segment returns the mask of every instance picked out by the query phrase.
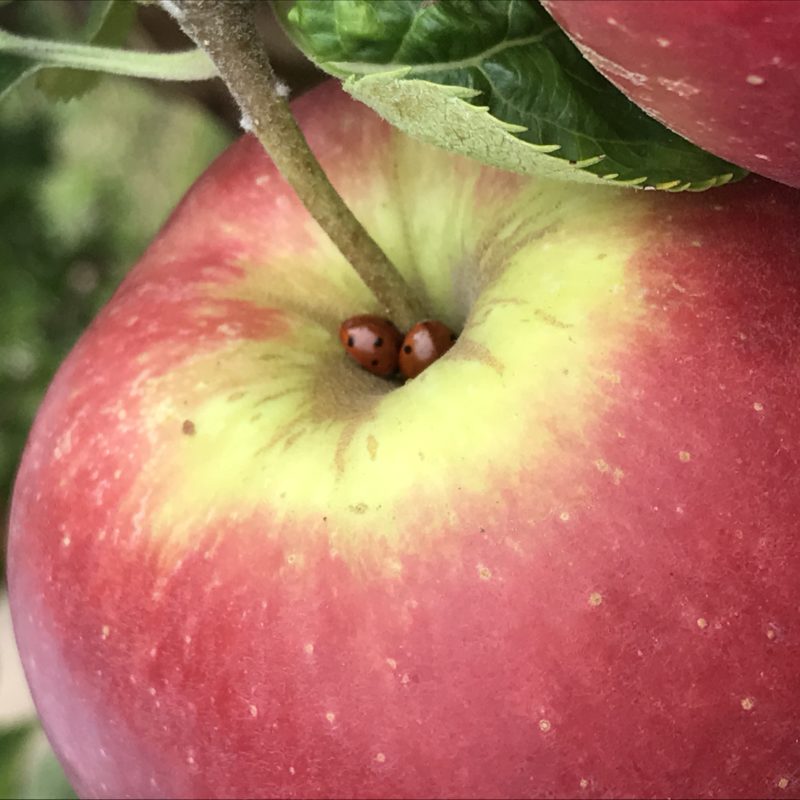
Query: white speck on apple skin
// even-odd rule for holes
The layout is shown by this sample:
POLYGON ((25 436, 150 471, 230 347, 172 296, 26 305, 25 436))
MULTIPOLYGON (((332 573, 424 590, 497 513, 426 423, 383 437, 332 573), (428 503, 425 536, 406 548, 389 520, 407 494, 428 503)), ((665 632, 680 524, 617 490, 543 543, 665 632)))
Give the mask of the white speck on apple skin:
POLYGON ((635 86, 643 86, 648 83, 648 79, 646 75, 628 70, 621 65, 603 56, 595 50, 583 44, 579 44, 579 48, 584 55, 599 69, 603 72, 607 72, 635 86))
POLYGON ((674 80, 658 76, 657 81, 659 85, 683 98, 691 97, 700 93, 700 89, 692 85, 681 79, 674 80))
POLYGON ((786 789, 789 785, 789 779, 785 777, 781 777, 777 782, 777 785, 779 789, 786 789))
POLYGON ((755 704, 755 699, 749 696, 741 699, 740 704, 743 710, 748 711, 752 710, 755 704))
POLYGON ((601 605, 603 601, 603 597, 600 593, 595 591, 589 594, 588 603, 590 607, 597 607, 601 605))
POLYGON ((396 578, 400 577, 403 572, 403 567, 402 562, 396 559, 387 559, 386 564, 386 569, 388 574, 396 578))
POLYGON ((217 326, 217 331, 225 336, 232 338, 238 337, 240 335, 240 331, 239 326, 233 325, 229 323, 224 323, 217 326))
POLYGON ((249 704, 248 709, 251 716, 251 717, 256 718, 258 715, 258 709, 256 705, 254 704, 249 704))
POLYGON ((679 460, 684 463, 688 463, 691 459, 691 454, 687 451, 683 450, 678 452, 678 456, 679 460))
POLYGON ((375 757, 375 761, 379 763, 385 763, 386 759, 386 757, 384 753, 380 752, 378 753, 377 753, 375 757))
POLYGON ((589 787, 589 782, 586 778, 582 778, 579 782, 579 786, 581 789, 585 789, 589 787))
POLYGON ((656 40, 657 43, 660 47, 665 48, 669 47, 671 44, 671 40, 663 37, 657 37, 656 40))
POLYGON ((746 82, 751 85, 761 85, 765 83, 765 78, 759 75, 755 74, 749 74, 746 78, 746 82))
POLYGON ((492 576, 492 572, 489 568, 482 564, 477 564, 477 570, 479 579, 485 581, 491 580, 492 576))
POLYGON ((328 711, 325 715, 326 720, 329 724, 333 724, 334 723, 336 718, 336 714, 332 711, 328 711))
POLYGON ((106 640, 107 640, 110 634, 110 626, 106 624, 104 624, 101 629, 101 639, 106 640))
POLYGON ((767 624, 766 636, 771 642, 777 639, 779 634, 779 630, 778 626, 774 623, 771 622, 767 624))
POLYGON ((753 409, 757 412, 762 412, 764 409, 764 405, 760 402, 757 401, 753 403, 753 409))
POLYGON ((697 625, 699 629, 703 630, 707 628, 708 626, 708 621, 703 617, 699 617, 696 622, 697 625))
POLYGON ((314 651, 314 644, 312 643, 306 643, 303 648, 304 653, 308 655, 313 655, 314 651))
POLYGON ((539 730, 543 733, 546 733, 550 731, 552 727, 551 722, 547 719, 541 719, 538 723, 539 730))

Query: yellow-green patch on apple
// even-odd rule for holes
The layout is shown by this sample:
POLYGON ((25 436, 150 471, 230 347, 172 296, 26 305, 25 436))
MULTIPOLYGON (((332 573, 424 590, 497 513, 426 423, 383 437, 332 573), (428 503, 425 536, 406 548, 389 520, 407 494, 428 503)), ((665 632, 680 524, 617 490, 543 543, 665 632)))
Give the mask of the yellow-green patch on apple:
POLYGON ((16 636, 48 735, 80 795, 99 797, 321 797, 766 797, 795 785, 800 635, 795 624, 800 573, 800 458, 800 272, 800 194, 758 178, 693 197, 556 183, 497 172, 408 140, 329 84, 300 99, 294 110, 333 183, 437 317, 460 332, 454 347, 416 378, 403 384, 371 375, 348 358, 337 337, 342 319, 380 310, 250 137, 239 141, 203 176, 63 365, 38 414, 17 480, 10 524, 9 577, 16 636))

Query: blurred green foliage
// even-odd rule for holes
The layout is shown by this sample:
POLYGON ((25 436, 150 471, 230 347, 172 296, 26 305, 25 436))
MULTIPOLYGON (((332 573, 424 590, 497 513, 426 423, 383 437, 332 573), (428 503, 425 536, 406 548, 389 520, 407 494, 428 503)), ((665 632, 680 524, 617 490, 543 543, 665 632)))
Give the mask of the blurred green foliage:
MULTIPOLYGON (((82 42, 111 47, 121 47, 124 43, 136 16, 137 4, 128 0, 92 0, 87 11, 85 25, 75 37, 82 42)), ((73 69, 46 69, 36 74, 36 86, 52 99, 68 100, 82 95, 102 81, 102 73, 73 69)))
MULTIPOLYGON (((51 106, 30 86, 24 87, 0 106, 0 513, 5 521, 13 478, 30 424, 43 394, 61 360, 159 228, 185 190, 229 140, 230 136, 200 108, 144 85, 109 78, 80 102, 51 106)), ((38 726, 32 723, 0 731, 0 798, 74 797, 38 726)))
POLYGON ((0 800, 45 800, 50 798, 68 800, 76 797, 41 730, 34 722, 25 722, 0 731, 0 800))
MULTIPOLYGON (((186 189, 231 139, 231 133, 201 107, 174 91, 138 82, 106 77, 80 100, 51 104, 36 87, 36 78, 29 78, 0 104, 0 576, 4 575, 5 527, 14 475, 35 411, 59 363, 163 223, 186 189)), ((10 724, 0 724, 0 798, 75 797, 36 720, 10 724)), ((69 38, 68 4, 28 0, 13 4, 20 30, 33 35, 69 38)), ((12 653, 0 653, 0 661, 15 657, 12 653)))
POLYGON ((24 439, 43 391, 63 357, 157 230, 187 187, 228 141, 229 135, 200 108, 152 87, 118 79, 105 79, 100 87, 76 103, 50 105, 30 86, 24 86, 0 106, 0 506, 7 498, 24 439))

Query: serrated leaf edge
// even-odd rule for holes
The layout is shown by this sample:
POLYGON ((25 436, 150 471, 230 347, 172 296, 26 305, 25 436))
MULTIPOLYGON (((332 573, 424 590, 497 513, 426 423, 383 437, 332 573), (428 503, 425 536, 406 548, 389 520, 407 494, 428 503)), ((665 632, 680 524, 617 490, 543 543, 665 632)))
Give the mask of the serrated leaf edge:
MULTIPOLYGON (((434 82, 415 78, 407 79, 408 68, 404 67, 400 69, 360 76, 351 75, 343 81, 343 87, 348 93, 352 93, 352 87, 365 83, 380 82, 395 80, 410 80, 414 82, 434 87, 443 94, 447 95, 470 106, 472 110, 477 111, 491 118, 493 123, 498 127, 504 136, 514 141, 515 145, 522 145, 536 152, 549 155, 562 148, 557 144, 536 144, 519 139, 514 133, 527 131, 526 127, 507 122, 491 115, 488 106, 478 105, 466 101, 482 93, 478 91, 467 87, 439 84, 434 82)), ((569 166, 576 169, 581 169, 587 165, 592 165, 603 159, 604 155, 596 156, 572 164, 565 162, 569 166)), ((324 63, 319 66, 325 67, 324 63)))
MULTIPOLYGON (((462 86, 441 84, 416 78, 408 78, 410 68, 406 66, 396 69, 370 73, 366 75, 348 75, 343 82, 344 89, 352 94, 351 87, 363 82, 398 80, 409 80, 432 86, 444 94, 466 103, 476 110, 488 115, 506 137, 513 139, 516 145, 522 145, 529 148, 533 151, 558 158, 566 166, 576 170, 584 171, 589 167, 599 163, 606 158, 605 154, 587 158, 572 164, 562 156, 556 155, 561 146, 556 144, 536 144, 522 140, 512 134, 527 131, 526 127, 506 122, 490 114, 489 107, 467 102, 482 93, 477 90, 462 86)), ((613 185, 641 190, 646 189, 653 189, 675 193, 686 191, 699 192, 725 184, 733 179, 733 173, 724 173, 698 183, 684 182, 678 179, 662 182, 657 185, 643 186, 648 180, 647 175, 623 180, 615 180, 620 173, 609 173, 597 177, 613 185)), ((329 62, 322 62, 318 65, 328 71, 329 62)))

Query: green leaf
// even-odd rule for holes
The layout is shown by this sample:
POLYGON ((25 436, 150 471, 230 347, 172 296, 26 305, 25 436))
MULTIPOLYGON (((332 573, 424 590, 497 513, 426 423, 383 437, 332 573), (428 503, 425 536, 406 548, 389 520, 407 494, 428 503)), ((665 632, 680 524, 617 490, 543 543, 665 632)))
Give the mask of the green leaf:
POLYGON ((745 171, 697 148, 644 113, 595 70, 535 0, 415 0, 298 0, 274 4, 289 37, 321 68, 343 79, 346 90, 410 135, 495 166, 524 173, 676 191, 705 189, 744 177, 745 171))
POLYGON ((141 78, 181 81, 205 80, 216 76, 216 69, 208 56, 200 49, 171 53, 153 53, 17 36, 6 31, 0 30, 0 99, 23 78, 47 66, 60 66, 141 78))
MULTIPOLYGON (((91 0, 87 22, 81 34, 81 38, 85 43, 114 47, 123 45, 136 15, 136 4, 130 0, 91 0)), ((49 68, 41 71, 37 76, 37 87, 52 99, 64 101, 78 97, 98 84, 100 77, 99 73, 73 69, 59 69, 49 68)))
POLYGON ((43 800, 69 800, 76 797, 53 753, 40 727, 36 721, 31 720, 0 730, 0 800, 25 800, 36 798, 43 800))

